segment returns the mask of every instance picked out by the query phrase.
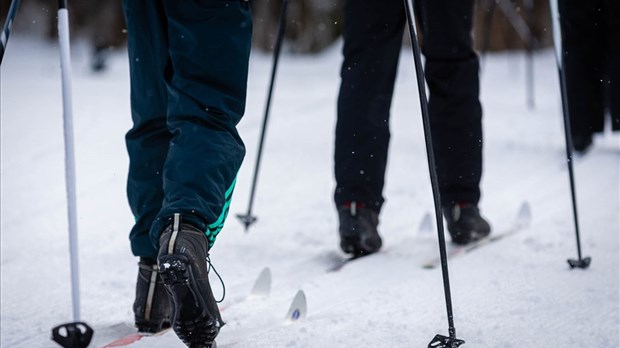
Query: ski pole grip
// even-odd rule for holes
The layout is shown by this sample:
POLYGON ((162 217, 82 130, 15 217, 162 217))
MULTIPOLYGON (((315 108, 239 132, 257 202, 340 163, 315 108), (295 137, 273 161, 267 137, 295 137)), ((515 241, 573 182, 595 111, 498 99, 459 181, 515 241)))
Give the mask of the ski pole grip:
POLYGON ((64 348, 86 348, 90 343, 93 336, 93 329, 84 322, 75 322, 73 323, 68 323, 60 325, 52 329, 52 339, 64 348))

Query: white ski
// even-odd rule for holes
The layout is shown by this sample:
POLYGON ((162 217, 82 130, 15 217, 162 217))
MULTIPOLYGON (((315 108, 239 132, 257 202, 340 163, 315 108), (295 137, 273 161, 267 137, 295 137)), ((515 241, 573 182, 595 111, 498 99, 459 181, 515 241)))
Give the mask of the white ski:
MULTIPOLYGON (((162 336, 171 331, 170 327, 157 333, 151 333, 137 332, 132 323, 127 323, 123 322, 98 330, 97 330, 94 344, 103 348, 126 347, 131 345, 147 337, 162 336), (101 345, 101 341, 110 343, 101 345)), ((248 300, 260 300, 269 297, 271 290, 271 286, 272 280, 270 268, 265 267, 258 276, 249 294, 240 300, 232 302, 224 306, 219 307, 221 312, 232 306, 248 300)))
MULTIPOLYGON (((459 256, 464 255, 480 247, 503 239, 514 234, 527 227, 528 227, 531 221, 531 210, 528 202, 523 202, 519 210, 517 216, 511 227, 507 230, 501 233, 496 234, 492 234, 488 237, 466 245, 453 247, 447 250, 447 259, 449 260, 459 256)), ((428 269, 432 269, 441 265, 441 258, 438 256, 422 264, 422 267, 428 269)))

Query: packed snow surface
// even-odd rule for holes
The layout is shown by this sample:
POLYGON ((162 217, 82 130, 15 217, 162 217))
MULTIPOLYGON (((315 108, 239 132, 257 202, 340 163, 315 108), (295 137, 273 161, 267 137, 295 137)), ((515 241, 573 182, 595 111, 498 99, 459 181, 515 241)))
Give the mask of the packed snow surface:
MULTIPOLYGON (((392 108, 392 137, 380 229, 385 244, 381 253, 351 263, 338 272, 326 272, 342 255, 338 249, 337 216, 332 200, 335 113, 341 60, 339 43, 318 56, 301 56, 285 53, 280 61, 254 209, 258 221, 246 232, 234 215, 246 211, 273 57, 255 50, 251 57, 247 110, 239 127, 248 151, 239 175, 231 213, 210 257, 226 284, 223 317, 227 323, 218 338, 219 347, 426 347, 435 334, 447 334, 448 328, 441 271, 423 269, 420 265, 438 255, 436 232, 418 229, 424 214, 434 212, 412 56, 408 48, 403 49, 392 108), (270 298, 243 301, 263 267, 270 267, 274 278, 270 298), (308 304, 308 317, 289 326, 281 323, 297 290, 304 289, 308 304)), ((594 348, 619 347, 620 136, 607 132, 596 137, 592 151, 574 160, 577 199, 583 254, 593 258, 589 270, 570 270, 566 260, 577 256, 557 73, 552 50, 535 54, 535 108, 526 107, 525 56, 517 53, 493 54, 483 60, 481 97, 484 109, 484 166, 482 211, 498 234, 509 229, 522 202, 528 201, 532 210, 532 224, 516 234, 449 262, 456 337, 466 340, 464 347, 515 348, 533 347, 594 348)), ((10 41, 1 69, 1 347, 55 347, 49 339, 51 327, 72 320, 64 170, 63 130, 59 54, 56 44, 16 34, 10 41)), ((121 322, 131 322, 137 259, 131 255, 127 236, 133 220, 126 201, 125 186, 128 163, 123 136, 130 127, 128 65, 125 50, 113 53, 107 73, 90 73, 87 44, 73 44, 73 100, 77 187, 82 319, 95 328, 94 347, 104 346, 106 329, 121 322)), ((162 337, 142 339, 135 347, 183 347, 171 331, 162 337)), ((215 293, 222 294, 218 280, 211 279, 215 293)))

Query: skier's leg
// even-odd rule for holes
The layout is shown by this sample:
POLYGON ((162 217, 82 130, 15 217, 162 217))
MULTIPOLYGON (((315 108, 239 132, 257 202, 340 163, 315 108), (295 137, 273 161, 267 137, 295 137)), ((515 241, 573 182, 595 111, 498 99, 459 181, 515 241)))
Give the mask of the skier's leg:
POLYGON ((398 60, 400 52, 405 18, 402 4, 400 0, 380 1, 365 1, 347 0, 344 6, 344 59, 341 70, 341 83, 338 101, 338 118, 336 128, 335 153, 335 175, 337 184, 335 192, 335 202, 338 207, 353 201, 379 212, 383 202, 382 193, 390 134, 389 129, 389 115, 398 60))
POLYGON ((442 205, 447 206, 462 202, 477 204, 480 197, 479 186, 482 168, 482 140, 481 107, 478 97, 479 93, 478 58, 473 49, 471 34, 473 10, 473 0, 431 0, 420 2, 418 7, 422 22, 423 52, 426 58, 425 73, 430 92, 429 97, 429 111, 442 201, 442 205))
POLYGON ((168 62, 166 25, 160 1, 141 1, 125 0, 124 5, 128 34, 128 49, 130 68, 131 94, 131 105, 133 126, 126 136, 126 143, 130 161, 128 177, 127 192, 130 206, 136 222, 130 234, 131 247, 134 255, 154 259, 157 255, 157 250, 151 241, 149 235, 150 228, 161 207, 164 198, 162 178, 163 166, 172 136, 166 125, 167 95, 164 77, 168 62))
POLYGON ((490 233, 490 226, 480 214, 478 207, 482 169, 482 112, 479 100, 479 60, 473 49, 471 33, 472 28, 473 0, 430 0, 419 2, 418 10, 422 21, 423 45, 422 50, 426 58, 425 73, 430 92, 429 97, 429 110, 434 150, 442 204, 452 241, 458 244, 465 244, 486 236, 490 233))
POLYGON ((166 124, 167 95, 164 77, 168 60, 166 34, 164 30, 166 25, 163 15, 163 8, 159 1, 143 1, 125 0, 124 5, 128 34, 128 49, 130 66, 131 94, 131 106, 133 126, 126 136, 126 143, 130 161, 128 179, 127 192, 130 206, 136 222, 130 234, 131 247, 134 254, 140 258, 133 309, 135 317, 135 324, 139 331, 156 332, 171 325, 172 305, 161 280, 155 262, 157 251, 149 237, 150 228, 161 207, 163 196, 162 172, 171 136, 166 124))
POLYGON ((341 240, 340 246, 344 252, 359 255, 370 254, 380 249, 382 242, 377 230, 379 213, 384 202, 382 195, 390 134, 389 129, 389 114, 402 38, 405 18, 401 0, 379 1, 367 1, 347 0, 344 6, 344 59, 341 71, 341 83, 338 101, 338 118, 336 128, 335 153, 335 166, 336 188, 334 196, 339 216, 339 232, 341 240))
POLYGON ((168 95, 167 125, 173 135, 164 166, 164 203, 151 229, 152 242, 159 244, 158 265, 163 282, 174 303, 173 328, 178 337, 189 346, 211 347, 223 323, 209 283, 209 251, 222 228, 228 212, 237 173, 244 157, 245 149, 236 127, 244 112, 252 28, 252 21, 249 2, 245 0, 217 0, 193 1, 163 0, 167 23, 171 72, 166 78, 168 95))
POLYGON ((620 131, 620 64, 617 62, 620 62, 620 2, 613 0, 607 0, 605 4, 607 14, 606 18, 607 26, 607 45, 608 51, 606 68, 607 76, 609 83, 608 89, 609 95, 609 111, 611 115, 612 125, 612 129, 616 131, 620 131))
POLYGON ((163 0, 168 23, 169 52, 171 61, 171 73, 167 80, 168 96, 168 128, 173 134, 163 173, 165 196, 163 206, 151 230, 151 238, 154 243, 158 242, 161 231, 171 223, 173 214, 180 213, 184 221, 207 233, 211 244, 221 229, 227 214, 237 173, 244 157, 245 147, 235 127, 244 113, 252 23, 248 0, 216 0, 196 2, 163 0))
POLYGON ((604 112, 603 65, 605 53, 605 35, 603 23, 603 16, 599 13, 601 6, 601 0, 584 1, 572 0, 559 0, 560 22, 562 28, 563 66, 566 78, 566 88, 571 131, 574 149, 578 151, 584 151, 591 145, 593 132, 602 130, 604 112))

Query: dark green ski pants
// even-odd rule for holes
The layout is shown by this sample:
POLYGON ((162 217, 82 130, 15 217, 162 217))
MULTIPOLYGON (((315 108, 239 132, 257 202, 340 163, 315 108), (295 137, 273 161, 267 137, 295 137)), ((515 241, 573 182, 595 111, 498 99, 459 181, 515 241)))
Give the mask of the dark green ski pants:
POLYGON ((131 88, 131 106, 133 126, 125 138, 130 161, 127 189, 129 203, 136 222, 130 234, 132 252, 137 256, 156 258, 160 234, 175 213, 180 213, 185 221, 205 231, 212 245, 222 227, 228 211, 236 176, 245 154, 245 147, 235 127, 244 113, 252 26, 252 21, 249 3, 244 0, 124 0, 124 9, 127 22, 131 88))

